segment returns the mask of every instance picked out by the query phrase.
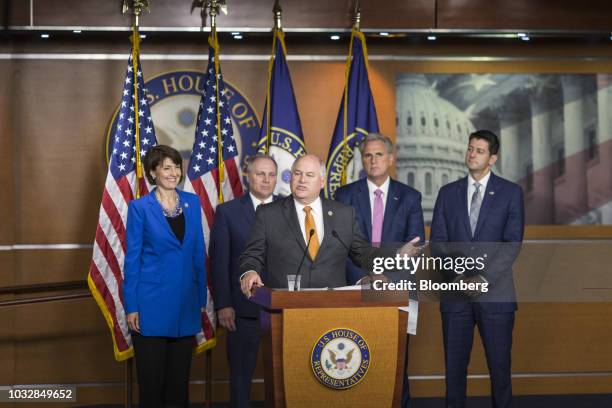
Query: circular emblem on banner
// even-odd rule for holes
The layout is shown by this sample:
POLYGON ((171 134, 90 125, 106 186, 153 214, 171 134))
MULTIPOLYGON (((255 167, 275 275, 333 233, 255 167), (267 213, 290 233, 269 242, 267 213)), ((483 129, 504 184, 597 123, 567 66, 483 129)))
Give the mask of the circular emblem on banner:
MULTIPOLYGON (((269 154, 277 161, 278 172, 281 176, 277 183, 274 193, 277 195, 286 196, 291 194, 290 185, 291 168, 295 159, 307 153, 304 144, 299 136, 284 129, 273 126, 270 130, 270 147, 269 154)), ((266 146, 266 138, 264 137, 259 140, 258 147, 259 151, 263 151, 266 146)))
MULTIPOLYGON (((204 87, 204 72, 196 71, 181 71, 165 73, 151 78, 145 82, 145 89, 158 143, 168 145, 178 150, 182 154, 185 170, 193 147, 198 110, 204 87)), ((241 161, 246 157, 254 155, 257 151, 257 145, 259 137, 260 123, 256 113, 248 99, 234 86, 230 82, 225 81, 226 97, 232 121, 233 131, 241 161)), ((115 133, 118 120, 119 105, 112 118, 108 129, 106 143, 106 152, 107 164, 110 157, 109 153, 112 149, 112 137, 115 133)))
POLYGON ((343 140, 333 148, 328 159, 325 190, 325 194, 326 198, 333 198, 336 189, 342 186, 341 182, 342 176, 342 171, 346 166, 347 184, 365 177, 365 172, 362 165, 361 156, 359 146, 368 133, 359 129, 357 131, 347 136, 347 141, 349 148, 346 157, 344 155, 344 148, 345 144, 343 140))
POLYGON ((364 378, 369 368, 371 360, 370 351, 367 343, 361 335, 349 328, 336 328, 322 335, 315 344, 311 357, 311 366, 314 374, 318 381, 330 388, 340 390, 355 386, 364 378))

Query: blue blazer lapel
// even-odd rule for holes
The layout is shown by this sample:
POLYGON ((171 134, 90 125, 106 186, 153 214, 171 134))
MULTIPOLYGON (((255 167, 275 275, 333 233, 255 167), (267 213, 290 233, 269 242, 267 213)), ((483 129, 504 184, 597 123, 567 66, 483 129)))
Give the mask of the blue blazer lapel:
POLYGON ((390 180, 390 182, 386 200, 384 216, 383 222, 382 237, 382 241, 386 241, 386 235, 390 234, 393 224, 393 219, 397 211, 400 201, 400 199, 398 195, 396 182, 394 180, 390 180))
POLYGON ((474 235, 474 238, 476 238, 486 218, 489 213, 496 195, 497 178, 492 172, 486 188, 480 210, 476 228, 474 235))
MULTIPOLYGON (((163 231, 167 235, 169 234, 171 239, 179 246, 182 245, 172 230, 168 222, 163 214, 163 210, 161 204, 157 200, 155 196, 155 189, 146 196, 147 202, 149 206, 149 212, 158 223, 161 227, 161 232, 163 231)), ((187 226, 188 222, 187 218, 187 214, 185 214, 185 225, 186 223, 185 237, 187 234, 187 226)), ((181 201, 183 198, 181 196, 181 201)))
POLYGON ((368 240, 371 241, 372 231, 372 214, 370 206, 369 192, 366 179, 362 179, 360 182, 359 187, 357 203, 358 203, 358 211, 362 216, 362 227, 366 227, 364 231, 368 240))
POLYGON ((460 188, 457 190, 459 207, 458 211, 468 237, 472 236, 470 224, 469 219, 469 214, 467 205, 467 187, 468 179, 469 178, 465 177, 460 184, 460 188))
MULTIPOLYGON (((194 219, 195 211, 201 211, 199 206, 195 208, 187 202, 187 196, 182 190, 177 190, 179 195, 185 219, 185 230, 183 239, 182 243, 188 242, 187 241, 198 226, 194 219)), ((180 243, 173 232, 170 228, 171 235, 180 243)), ((201 225, 198 227, 202 228, 201 225)))

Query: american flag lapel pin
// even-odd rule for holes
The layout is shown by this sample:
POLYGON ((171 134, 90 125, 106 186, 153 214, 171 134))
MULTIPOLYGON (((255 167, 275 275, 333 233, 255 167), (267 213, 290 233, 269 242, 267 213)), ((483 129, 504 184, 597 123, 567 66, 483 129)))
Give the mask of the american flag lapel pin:
POLYGON ((333 211, 329 210, 331 211, 328 211, 328 216, 332 216, 333 215, 333 211))

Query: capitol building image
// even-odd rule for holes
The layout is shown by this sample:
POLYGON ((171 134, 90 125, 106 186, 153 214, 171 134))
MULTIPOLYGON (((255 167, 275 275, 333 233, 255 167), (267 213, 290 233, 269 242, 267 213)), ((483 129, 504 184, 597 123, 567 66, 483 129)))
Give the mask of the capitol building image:
POLYGON ((422 206, 426 223, 431 222, 436 197, 439 190, 443 185, 465 176, 467 172, 464 163, 464 158, 466 147, 466 135, 475 130, 467 115, 447 100, 439 97, 424 75, 410 75, 398 79, 397 92, 397 129, 398 133, 397 150, 397 179, 415 188, 422 193, 422 206))
POLYGON ((396 93, 397 159, 397 179, 415 188, 422 193, 422 205, 426 223, 430 223, 438 191, 444 185, 467 175, 464 158, 469 134, 477 129, 488 129, 499 135, 501 146, 493 172, 520 185, 524 191, 526 223, 543 225, 558 224, 612 224, 612 184, 609 176, 612 172, 612 76, 608 74, 398 74, 396 93))

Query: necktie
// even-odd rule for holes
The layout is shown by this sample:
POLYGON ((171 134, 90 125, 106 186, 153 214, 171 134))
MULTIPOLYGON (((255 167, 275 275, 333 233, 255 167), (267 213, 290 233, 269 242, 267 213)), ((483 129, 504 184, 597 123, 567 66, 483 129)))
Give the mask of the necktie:
POLYGON ((383 211, 382 190, 376 189, 374 192, 375 197, 374 202, 373 214, 372 227, 372 236, 371 242, 376 244, 380 244, 382 235, 383 219, 383 211))
POLYGON ((473 237, 476 228, 480 210, 482 202, 482 199, 479 193, 481 185, 480 183, 476 182, 474 184, 475 190, 471 198, 470 210, 470 214, 469 216, 472 235, 473 237))
POLYGON ((305 214, 305 223, 306 243, 310 240, 308 250, 310 256, 313 261, 315 259, 319 249, 319 242, 316 227, 312 213, 312 208, 309 206, 305 206, 303 210, 304 210, 305 214), (310 237, 310 231, 313 230, 314 234, 310 237))

